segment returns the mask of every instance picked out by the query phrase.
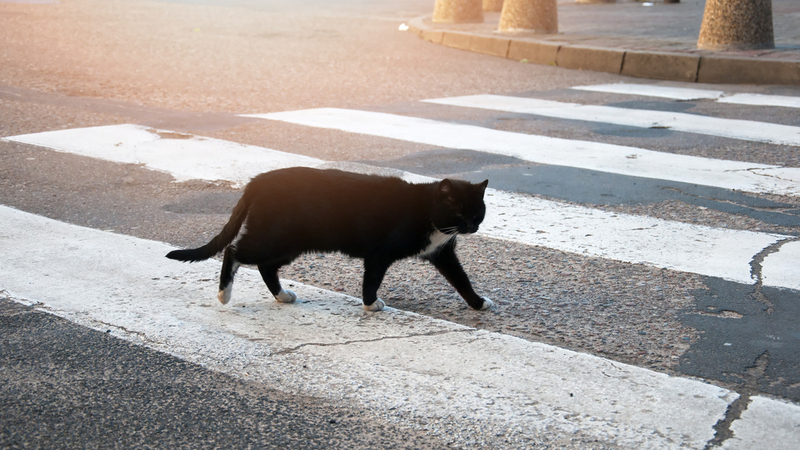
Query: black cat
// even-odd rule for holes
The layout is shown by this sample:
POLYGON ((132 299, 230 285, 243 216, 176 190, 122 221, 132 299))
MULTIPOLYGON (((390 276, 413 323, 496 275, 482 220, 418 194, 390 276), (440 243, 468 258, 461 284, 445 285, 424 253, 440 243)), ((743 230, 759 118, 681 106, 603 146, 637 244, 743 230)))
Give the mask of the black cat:
POLYGON ((488 180, 478 184, 448 179, 428 184, 411 184, 397 178, 358 174, 334 170, 322 170, 306 168, 289 168, 261 174, 251 180, 223 230, 207 244, 197 249, 172 251, 166 256, 171 259, 194 262, 210 258, 224 250, 218 298, 223 304, 229 303, 234 275, 240 264, 256 264, 271 293, 281 302, 290 303, 296 300, 294 292, 282 290, 277 271, 302 254, 310 252, 339 252, 364 260, 363 302, 365 310, 378 311, 386 305, 377 296, 377 291, 390 265, 401 259, 415 256, 430 261, 455 288, 472 308, 482 310, 490 308, 493 303, 475 293, 455 253, 455 235, 476 233, 485 215, 484 194, 488 180))

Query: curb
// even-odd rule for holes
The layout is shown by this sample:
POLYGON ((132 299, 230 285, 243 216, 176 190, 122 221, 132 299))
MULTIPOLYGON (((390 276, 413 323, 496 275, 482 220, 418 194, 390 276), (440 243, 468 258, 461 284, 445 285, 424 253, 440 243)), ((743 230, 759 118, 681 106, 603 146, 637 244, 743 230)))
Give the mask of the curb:
POLYGON ((408 30, 425 40, 450 47, 509 59, 572 69, 596 71, 634 77, 674 81, 708 83, 800 85, 800 61, 787 61, 772 59, 739 58, 709 55, 701 55, 672 52, 654 52, 574 45, 530 38, 518 38, 436 29, 424 23, 432 16, 426 15, 410 20, 408 30))

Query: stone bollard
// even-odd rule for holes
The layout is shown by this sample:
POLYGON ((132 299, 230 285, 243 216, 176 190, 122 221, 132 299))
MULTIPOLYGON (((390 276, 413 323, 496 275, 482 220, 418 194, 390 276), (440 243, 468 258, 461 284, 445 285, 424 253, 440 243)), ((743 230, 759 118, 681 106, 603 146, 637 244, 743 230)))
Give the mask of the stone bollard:
POLYGON ((503 0, 483 0, 483 10, 489 12, 501 12, 503 4, 503 0))
POLYGON ((434 10, 432 21, 436 23, 460 23, 483 22, 483 9, 482 0, 435 0, 434 10))
POLYGON ((498 28, 500 32, 532 31, 537 33, 550 34, 558 33, 557 0, 505 0, 502 10, 498 28))
POLYGON ((706 0, 705 8, 697 45, 698 49, 729 50, 740 50, 770 48, 774 48, 774 38, 771 0, 706 0))

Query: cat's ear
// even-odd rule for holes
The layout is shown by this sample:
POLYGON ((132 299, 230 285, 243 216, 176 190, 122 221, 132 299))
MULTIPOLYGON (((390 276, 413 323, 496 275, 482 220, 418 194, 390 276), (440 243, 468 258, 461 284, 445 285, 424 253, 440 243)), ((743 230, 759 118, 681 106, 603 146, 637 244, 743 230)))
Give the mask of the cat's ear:
POLYGON ((443 179, 439 184, 439 193, 443 195, 451 195, 453 189, 452 182, 448 179, 443 179))
POLYGON ((488 179, 478 185, 478 190, 480 197, 483 197, 486 189, 488 185, 489 180, 488 179))
POLYGON ((454 193, 454 187, 452 181, 448 179, 444 179, 439 183, 437 191, 437 200, 451 206, 455 204, 454 193))

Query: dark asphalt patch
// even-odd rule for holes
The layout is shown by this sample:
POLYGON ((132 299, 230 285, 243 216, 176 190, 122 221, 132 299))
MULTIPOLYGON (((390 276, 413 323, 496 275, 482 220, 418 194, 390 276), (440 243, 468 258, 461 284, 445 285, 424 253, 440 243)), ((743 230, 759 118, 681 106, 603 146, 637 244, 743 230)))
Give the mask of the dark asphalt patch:
POLYGON ((212 192, 200 193, 188 195, 182 198, 177 202, 164 205, 162 209, 173 213, 184 214, 230 214, 233 208, 237 203, 242 194, 242 190, 233 190, 230 192, 212 192))
POLYGON ((709 289, 693 291, 695 306, 680 316, 682 323, 700 331, 700 337, 680 359, 678 369, 685 374, 743 385, 754 388, 759 391, 786 398, 796 402, 800 400, 800 299, 800 292, 788 289, 761 287, 764 301, 759 301, 755 295, 755 287, 709 277, 704 280, 709 289), (757 371, 760 376, 753 378, 752 373, 759 365, 766 366, 757 371))
POLYGON ((609 103, 604 106, 638 110, 644 110, 670 112, 686 113, 695 107, 695 103, 681 101, 647 100, 633 100, 613 103, 609 103))

